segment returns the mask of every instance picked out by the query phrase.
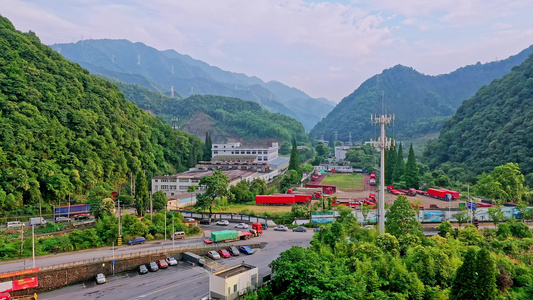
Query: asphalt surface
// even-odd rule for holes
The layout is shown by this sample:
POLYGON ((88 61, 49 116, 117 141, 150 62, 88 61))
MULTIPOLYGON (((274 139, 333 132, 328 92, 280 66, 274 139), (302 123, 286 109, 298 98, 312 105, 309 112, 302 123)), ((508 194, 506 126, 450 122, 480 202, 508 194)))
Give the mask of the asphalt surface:
MULTIPOLYGON (((284 232, 274 231, 270 227, 262 236, 249 241, 253 243, 261 242, 265 245, 262 249, 254 248, 254 254, 250 255, 242 254, 238 256, 214 261, 206 257, 209 267, 204 268, 191 265, 182 261, 176 266, 143 275, 139 275, 134 271, 118 274, 114 276, 108 276, 108 282, 99 286, 92 281, 78 283, 56 290, 39 294, 39 299, 54 299, 58 300, 85 299, 180 299, 192 300, 199 299, 208 295, 208 275, 209 269, 217 270, 244 262, 259 268, 259 277, 261 278, 271 273, 268 265, 278 257, 280 253, 294 246, 308 247, 313 234, 312 229, 305 232, 294 232, 290 231, 284 232)), ((221 229, 221 227, 208 226, 214 229, 221 229)), ((224 247, 228 244, 219 244, 220 247, 224 247)), ((245 240, 239 244, 246 244, 245 240)))

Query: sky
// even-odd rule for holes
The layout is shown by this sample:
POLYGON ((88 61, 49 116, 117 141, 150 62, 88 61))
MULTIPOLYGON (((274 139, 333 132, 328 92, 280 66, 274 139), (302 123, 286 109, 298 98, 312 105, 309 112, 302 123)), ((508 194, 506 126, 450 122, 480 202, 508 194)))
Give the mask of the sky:
POLYGON ((258 77, 265 81, 275 80, 299 89, 314 97, 325 97, 337 103, 351 93, 368 78, 398 64, 409 66, 426 75, 444 74, 466 65, 504 59, 519 52, 533 44, 533 1, 529 0, 352 0, 325 1, 313 0, 51 0, 1 0, 0 14, 10 20, 19 31, 34 31, 44 44, 76 42, 83 39, 124 39, 145 44, 160 50, 172 49, 225 70, 258 77))

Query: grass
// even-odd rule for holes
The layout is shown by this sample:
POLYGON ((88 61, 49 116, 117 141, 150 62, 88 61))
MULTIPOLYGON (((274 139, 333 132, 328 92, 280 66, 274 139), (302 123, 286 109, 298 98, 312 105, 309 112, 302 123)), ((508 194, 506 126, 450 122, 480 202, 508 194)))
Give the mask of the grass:
POLYGON ((333 185, 340 189, 345 189, 364 190, 364 177, 359 174, 336 174, 332 173, 334 174, 329 174, 322 180, 321 184, 328 185, 333 185))

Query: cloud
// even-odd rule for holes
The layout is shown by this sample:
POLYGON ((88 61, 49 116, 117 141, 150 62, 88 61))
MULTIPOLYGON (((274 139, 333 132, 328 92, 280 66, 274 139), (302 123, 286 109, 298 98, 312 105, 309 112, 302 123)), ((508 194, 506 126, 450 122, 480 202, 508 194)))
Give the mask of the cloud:
POLYGON ((147 44, 160 50, 172 49, 226 70, 258 77, 266 81, 276 80, 301 89, 313 96, 325 96, 337 102, 352 91, 363 81, 389 67, 401 63, 431 74, 450 72, 454 68, 496 57, 503 58, 516 53, 529 45, 532 41, 530 15, 533 10, 533 2, 524 0, 459 0, 443 1, 409 0, 352 1, 256 0, 226 0, 222 1, 204 0, 186 1, 164 0, 77 0, 34 1, 30 0, 3 0, 2 14, 10 19, 20 31, 33 30, 47 44, 76 41, 82 38, 101 38, 126 39, 147 44))

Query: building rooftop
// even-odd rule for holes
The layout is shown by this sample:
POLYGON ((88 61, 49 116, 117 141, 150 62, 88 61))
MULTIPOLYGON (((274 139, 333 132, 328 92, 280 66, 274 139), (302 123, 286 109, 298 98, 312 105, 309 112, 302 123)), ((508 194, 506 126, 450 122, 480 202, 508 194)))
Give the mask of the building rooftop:
POLYGON ((231 277, 245 272, 253 269, 258 268, 257 267, 243 263, 238 265, 234 266, 215 272, 213 272, 213 275, 220 277, 225 278, 231 277))
POLYGON ((278 157, 278 158, 270 162, 269 161, 269 165, 275 166, 280 165, 286 163, 287 163, 291 160, 290 159, 289 157, 278 157))

